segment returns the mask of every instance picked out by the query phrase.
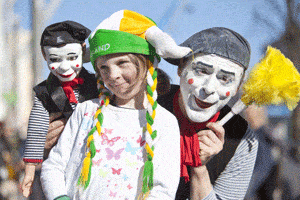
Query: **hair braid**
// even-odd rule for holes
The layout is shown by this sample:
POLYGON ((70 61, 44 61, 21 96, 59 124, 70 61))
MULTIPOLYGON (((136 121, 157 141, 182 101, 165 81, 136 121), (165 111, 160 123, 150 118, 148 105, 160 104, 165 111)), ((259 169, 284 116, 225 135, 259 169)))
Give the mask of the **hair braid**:
POLYGON ((94 120, 98 120, 95 125, 88 134, 87 143, 87 148, 89 148, 89 152, 86 153, 86 156, 83 161, 83 164, 80 176, 78 180, 78 185, 82 184, 81 185, 86 189, 88 187, 90 180, 91 175, 92 159, 95 155, 96 154, 96 150, 94 142, 94 138, 93 134, 97 129, 98 135, 102 135, 101 127, 103 123, 103 116, 102 109, 105 104, 106 107, 109 103, 109 100, 110 94, 106 88, 105 88, 103 83, 102 81, 98 79, 97 83, 99 87, 99 98, 100 106, 96 112, 94 116, 94 120))
POLYGON ((147 61, 148 70, 147 75, 147 97, 149 102, 148 102, 146 115, 147 125, 146 129, 149 134, 146 134, 146 142, 145 147, 147 154, 147 160, 144 165, 143 178, 143 185, 142 190, 143 194, 143 199, 147 197, 150 191, 153 187, 153 174, 154 170, 152 161, 154 156, 154 150, 153 141, 156 137, 157 135, 157 131, 155 130, 153 131, 152 127, 156 113, 157 101, 156 102, 157 97, 157 93, 156 89, 157 83, 157 72, 153 66, 153 64, 148 58, 147 61))

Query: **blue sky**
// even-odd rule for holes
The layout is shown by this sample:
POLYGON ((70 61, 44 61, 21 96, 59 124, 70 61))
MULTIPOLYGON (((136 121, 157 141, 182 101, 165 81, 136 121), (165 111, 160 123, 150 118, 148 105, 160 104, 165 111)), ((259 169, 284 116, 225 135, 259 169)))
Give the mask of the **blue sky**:
MULTIPOLYGON (((181 43, 193 34, 207 28, 220 26, 229 28, 241 34, 249 41, 252 51, 250 66, 258 62, 263 55, 263 47, 279 37, 283 32, 285 23, 282 19, 286 13, 285 0, 195 0, 116 0, 86 0, 62 0, 59 7, 50 20, 46 22, 45 26, 61 21, 68 20, 72 20, 81 23, 93 31, 101 21, 108 17, 113 13, 119 10, 126 9, 138 12, 151 18, 166 32, 171 35, 178 44, 181 43), (272 22, 273 28, 269 27, 258 21, 254 20, 254 9, 264 18, 268 21, 272 22), (278 5, 281 12, 281 19, 278 15, 272 8, 273 5, 278 5)), ((29 1, 17 0, 15 10, 21 17, 21 24, 25 29, 30 29, 30 8, 29 1)), ((174 83, 178 83, 177 68, 163 61, 158 65, 170 75, 174 83)), ((43 77, 46 78, 49 72, 45 62, 43 77)), ((84 64, 88 70, 93 71, 91 64, 84 64)))

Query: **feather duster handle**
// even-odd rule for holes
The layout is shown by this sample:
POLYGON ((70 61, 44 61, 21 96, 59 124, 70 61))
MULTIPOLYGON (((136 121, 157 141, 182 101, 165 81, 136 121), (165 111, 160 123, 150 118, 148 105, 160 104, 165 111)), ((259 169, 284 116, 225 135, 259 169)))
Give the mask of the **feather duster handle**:
POLYGON ((232 107, 230 112, 222 118, 219 122, 220 125, 222 126, 231 119, 234 115, 238 114, 244 110, 247 107, 241 100, 240 98, 232 107))
POLYGON ((297 70, 294 66, 292 62, 282 54, 279 50, 272 47, 268 46, 266 54, 264 58, 258 63, 254 67, 250 72, 249 77, 246 81, 243 86, 243 93, 241 99, 232 107, 232 111, 225 116, 220 122, 223 126, 234 114, 237 114, 247 107, 250 104, 254 103, 260 106, 263 105, 272 105, 285 104, 289 110, 293 110, 297 105, 300 98, 300 75, 297 70))

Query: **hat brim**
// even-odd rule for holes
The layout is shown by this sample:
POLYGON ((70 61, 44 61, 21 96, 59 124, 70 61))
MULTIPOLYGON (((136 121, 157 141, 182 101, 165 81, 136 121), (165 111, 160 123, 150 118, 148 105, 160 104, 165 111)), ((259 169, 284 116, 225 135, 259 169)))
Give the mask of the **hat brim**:
POLYGON ((90 50, 90 56, 91 62, 95 70, 95 61, 98 57, 110 54, 121 53, 134 53, 146 55, 149 55, 152 63, 155 56, 160 62, 160 57, 156 53, 155 48, 148 42, 144 39, 133 34, 121 31, 102 29, 98 29, 94 35, 94 36, 89 38, 90 50))

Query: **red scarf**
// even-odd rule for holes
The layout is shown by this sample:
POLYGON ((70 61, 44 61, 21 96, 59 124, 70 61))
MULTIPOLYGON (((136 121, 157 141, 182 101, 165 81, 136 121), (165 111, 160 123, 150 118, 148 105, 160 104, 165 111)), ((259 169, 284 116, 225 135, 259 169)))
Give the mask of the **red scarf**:
POLYGON ((220 112, 217 112, 212 118, 205 122, 199 123, 197 123, 189 121, 189 119, 184 116, 179 106, 179 102, 178 99, 180 92, 180 90, 178 90, 174 97, 173 102, 174 113, 180 125, 180 129, 181 137, 180 135, 181 161, 181 165, 180 176, 185 178, 186 183, 187 182, 189 181, 189 177, 187 169, 187 165, 194 167, 197 167, 202 165, 201 160, 199 156, 200 150, 199 142, 198 138, 197 133, 198 132, 203 129, 206 128, 206 124, 210 122, 214 122, 218 119, 220 112))
POLYGON ((82 78, 75 78, 71 81, 65 82, 60 83, 62 84, 62 87, 66 95, 69 100, 70 103, 78 103, 78 101, 76 99, 73 89, 74 88, 79 84, 80 84, 80 85, 84 83, 84 79, 82 78))

